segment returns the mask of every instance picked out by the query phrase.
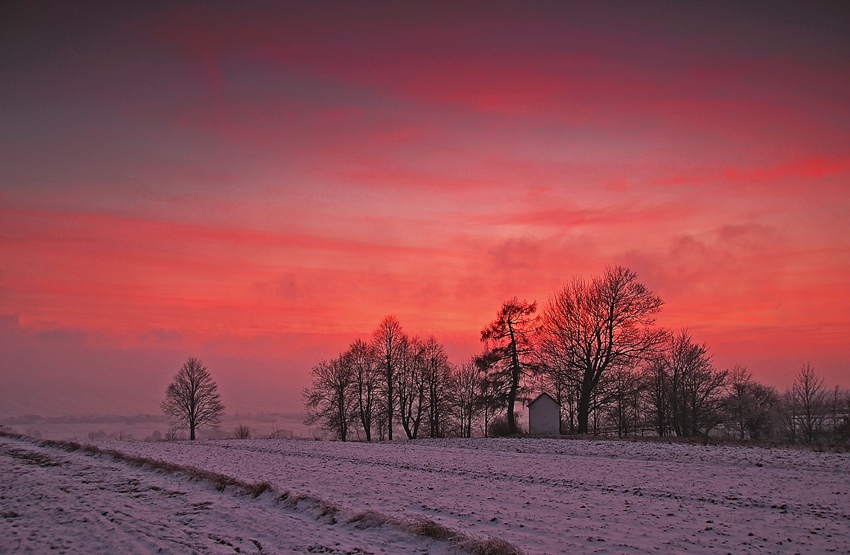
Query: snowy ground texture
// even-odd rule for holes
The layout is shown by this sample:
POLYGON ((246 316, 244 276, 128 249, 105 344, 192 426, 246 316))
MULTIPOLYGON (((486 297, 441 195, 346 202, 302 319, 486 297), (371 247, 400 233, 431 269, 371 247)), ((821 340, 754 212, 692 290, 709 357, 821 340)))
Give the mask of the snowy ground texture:
POLYGON ((199 469, 251 483, 267 482, 272 489, 256 497, 235 486, 218 492, 214 480, 193 478, 78 450, 72 452, 22 439, 0 437, 0 553, 30 552, 101 553, 445 553, 462 552, 456 541, 465 538, 500 538, 529 553, 850 553, 850 455, 796 450, 662 444, 658 443, 524 439, 486 440, 430 440, 376 444, 278 440, 239 440, 191 442, 96 442, 98 448, 199 469), (459 533, 451 542, 417 535, 416 522, 433 522, 459 533))

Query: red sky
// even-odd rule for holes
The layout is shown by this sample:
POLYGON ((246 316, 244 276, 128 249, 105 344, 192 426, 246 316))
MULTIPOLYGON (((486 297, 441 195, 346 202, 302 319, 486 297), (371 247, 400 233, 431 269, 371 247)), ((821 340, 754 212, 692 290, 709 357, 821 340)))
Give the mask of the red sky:
POLYGON ((574 275, 591 276, 614 264, 626 265, 667 302, 658 323, 673 329, 686 327, 711 349, 717 366, 745 365, 761 380, 784 390, 802 364, 811 363, 830 385, 850 386, 850 45, 848 12, 834 4, 700 7, 628 2, 592 6, 426 3, 401 8, 390 3, 350 3, 290 6, 275 3, 166 5, 130 9, 119 3, 88 5, 23 3, 0 10, 0 415, 156 412, 168 381, 188 356, 200 356, 209 366, 232 410, 298 410, 309 367, 370 333, 384 315, 395 314, 410 333, 437 336, 457 363, 479 351, 479 333, 505 299, 516 296, 541 303, 574 275))

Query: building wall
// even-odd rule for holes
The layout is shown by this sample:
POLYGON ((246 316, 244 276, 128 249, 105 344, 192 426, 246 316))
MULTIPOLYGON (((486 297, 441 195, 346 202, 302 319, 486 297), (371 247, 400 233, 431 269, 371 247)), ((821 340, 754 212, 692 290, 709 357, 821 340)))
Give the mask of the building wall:
POLYGON ((559 406, 554 400, 547 396, 543 395, 534 401, 529 407, 529 433, 532 435, 559 435, 560 430, 559 413, 559 406))

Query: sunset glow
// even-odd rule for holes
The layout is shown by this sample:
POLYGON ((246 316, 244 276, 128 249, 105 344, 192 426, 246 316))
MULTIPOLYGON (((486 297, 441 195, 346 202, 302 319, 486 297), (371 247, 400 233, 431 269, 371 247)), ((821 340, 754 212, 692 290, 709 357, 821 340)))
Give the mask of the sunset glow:
POLYGON ((218 380, 228 409, 297 411, 311 365, 368 336, 384 315, 394 314, 409 333, 437 336, 457 364, 480 350, 479 333, 504 300, 515 296, 542 304, 573 275, 599 275, 607 265, 624 264, 666 302, 658 323, 673 329, 685 327, 709 347, 718 366, 746 365, 757 379, 784 390, 802 364, 811 363, 831 385, 850 386, 850 48, 847 13, 839 8, 703 8, 628 3, 597 7, 422 3, 397 9, 393 4, 218 4, 130 9, 118 1, 93 10, 71 4, 3 8, 0 49, 0 414, 156 412, 168 380, 188 356, 201 357, 218 380))

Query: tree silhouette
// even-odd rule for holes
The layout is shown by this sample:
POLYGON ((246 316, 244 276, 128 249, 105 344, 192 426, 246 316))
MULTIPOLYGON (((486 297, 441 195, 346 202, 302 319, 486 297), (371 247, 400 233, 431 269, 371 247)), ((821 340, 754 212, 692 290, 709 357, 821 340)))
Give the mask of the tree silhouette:
POLYGON ((665 335, 663 330, 653 328, 654 317, 664 302, 638 281, 635 273, 623 267, 607 267, 605 274, 587 281, 578 277, 569 283, 550 300, 543 314, 543 332, 542 347, 554 358, 576 370, 579 390, 577 411, 578 433, 587 433, 591 405, 599 383, 606 371, 616 367, 631 366, 648 357, 663 340, 665 335))
POLYGON ((504 302, 495 319, 482 330, 481 339, 487 346, 485 352, 477 360, 479 367, 487 373, 489 379, 506 402, 508 434, 515 434, 517 430, 514 407, 520 388, 522 376, 535 368, 531 361, 534 353, 533 340, 538 318, 533 316, 537 307, 536 302, 519 301, 516 297, 508 301, 504 302))
POLYGON ((757 382, 753 378, 752 374, 744 367, 736 365, 728 372, 726 406, 729 428, 737 428, 740 439, 744 439, 748 432, 750 439, 761 439, 769 434, 771 430, 770 412, 779 402, 779 396, 775 389, 757 382))
POLYGON ((398 350, 399 356, 395 377, 396 381, 396 399, 398 403, 398 412, 399 420, 408 439, 417 439, 427 400, 427 395, 425 376, 424 345, 418 337, 411 338, 404 336, 400 341, 398 350))
POLYGON ((351 355, 347 353, 329 361, 322 361, 311 370, 313 379, 312 385, 304 390, 302 395, 308 414, 306 423, 310 425, 318 423, 322 428, 334 432, 341 441, 347 441, 350 423, 357 418, 356 395, 354 389, 356 380, 354 366, 351 355))
POLYGON ((827 401, 827 396, 824 386, 824 380, 817 375, 814 368, 807 363, 801 369, 797 375, 791 391, 793 396, 795 405, 799 409, 793 417, 799 421, 805 443, 813 443, 822 430, 824 421, 827 401))
POLYGON ((482 376, 473 359, 464 363, 451 374, 450 390, 452 394, 452 399, 459 428, 458 435, 465 438, 472 438, 473 422, 481 413, 483 409, 482 396, 482 376))
POLYGON ((677 334, 670 336, 669 342, 662 354, 668 378, 667 392, 671 414, 672 427, 677 436, 695 436, 701 433, 706 436, 711 429, 722 421, 722 395, 726 382, 727 372, 713 369, 707 345, 695 343, 687 330, 682 330, 677 334))
POLYGON ((424 374, 428 392, 428 399, 427 403, 428 433, 429 437, 433 438, 444 437, 451 408, 451 391, 452 368, 444 348, 432 335, 424 343, 424 374))
POLYGON ((359 339, 353 342, 349 348, 348 355, 353 366, 357 401, 357 413, 367 441, 371 441, 371 434, 373 423, 373 417, 376 409, 378 390, 381 379, 381 369, 374 350, 373 346, 359 339))
POLYGON ((166 397, 161 406, 164 413, 176 419, 179 423, 189 428, 190 440, 196 440, 196 429, 207 426, 218 427, 224 414, 224 406, 221 401, 216 385, 207 369, 200 360, 191 357, 182 366, 166 390, 166 397))
POLYGON ((372 343, 382 366, 384 381, 384 400, 385 415, 388 437, 391 442, 393 438, 394 404, 395 393, 394 388, 396 379, 395 374, 399 364, 400 348, 404 334, 400 323, 394 316, 390 315, 384 318, 372 335, 372 343))

